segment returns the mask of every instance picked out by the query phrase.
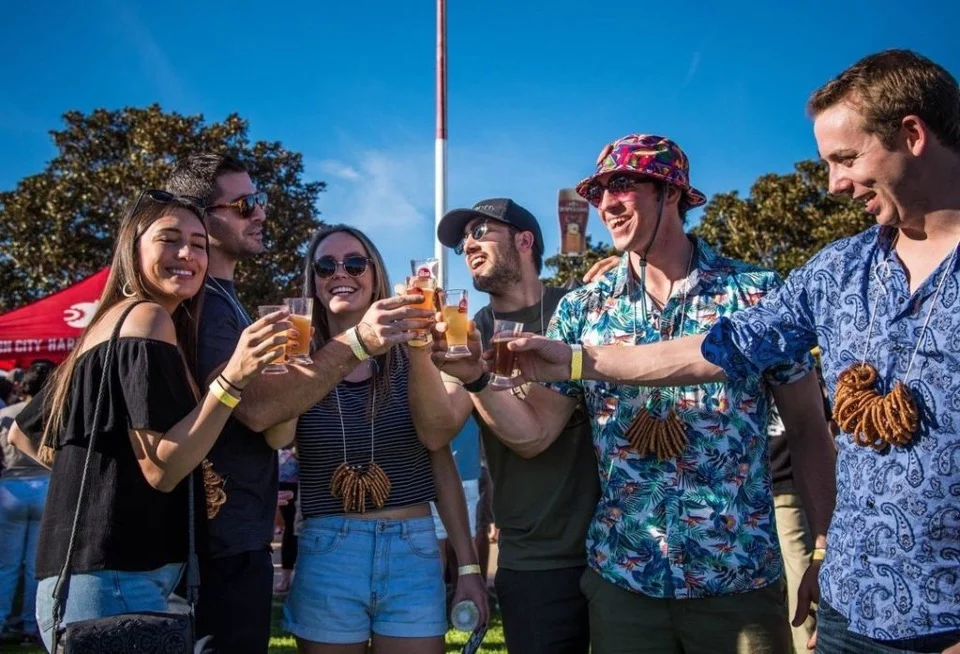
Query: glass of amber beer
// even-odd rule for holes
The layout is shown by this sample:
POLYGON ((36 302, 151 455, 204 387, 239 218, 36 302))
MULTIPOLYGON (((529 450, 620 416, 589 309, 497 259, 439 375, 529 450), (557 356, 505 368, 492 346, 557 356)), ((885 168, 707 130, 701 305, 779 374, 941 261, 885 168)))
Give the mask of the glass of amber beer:
POLYGON ((450 359, 462 358, 470 355, 470 351, 467 345, 468 341, 469 319, 468 314, 467 291, 463 289, 451 289, 444 292, 443 319, 447 326, 445 336, 448 347, 445 358, 450 359))
POLYGON ((289 363, 308 365, 312 363, 309 350, 310 346, 313 309, 313 298, 285 298, 284 303, 290 310, 289 320, 298 334, 295 345, 288 341, 286 348, 286 358, 289 363))
POLYGON ((523 331, 523 323, 497 319, 494 324, 493 336, 491 341, 494 351, 494 359, 493 372, 489 383, 494 386, 507 387, 512 386, 512 381, 515 365, 515 353, 507 348, 507 343, 517 338, 523 331))
MULTIPOLYGON (((425 275, 410 276, 406 278, 406 294, 411 295, 416 294, 422 296, 422 300, 415 304, 409 306, 416 308, 437 311, 434 298, 437 285, 435 278, 425 275)), ((432 343, 432 339, 428 326, 423 329, 417 331, 420 335, 416 338, 409 341, 408 345, 416 347, 422 347, 432 343)))
MULTIPOLYGON (((287 373, 288 369, 285 364, 286 358, 284 345, 279 345, 276 350, 277 354, 275 358, 262 370, 262 374, 280 374, 287 373)), ((258 316, 262 318, 272 313, 285 309, 285 305, 264 305, 258 307, 258 316)))

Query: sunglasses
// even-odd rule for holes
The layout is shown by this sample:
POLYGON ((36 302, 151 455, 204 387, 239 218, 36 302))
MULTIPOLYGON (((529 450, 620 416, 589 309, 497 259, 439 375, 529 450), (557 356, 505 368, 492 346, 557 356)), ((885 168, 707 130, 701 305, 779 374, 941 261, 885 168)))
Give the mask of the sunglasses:
MULTIPOLYGON (((476 242, 481 240, 489 233, 489 225, 487 221, 485 221, 475 225, 464 233, 463 237, 458 244, 453 248, 456 255, 462 255, 465 250, 465 245, 467 237, 472 237, 476 242)), ((503 225, 512 231, 517 229, 513 227, 505 224, 503 225)))
POLYGON ((266 210, 268 203, 268 198, 266 192, 261 191, 245 195, 232 202, 208 206, 206 209, 229 208, 235 208, 243 219, 249 218, 254 212, 257 205, 266 210))
POLYGON ((650 180, 640 176, 624 173, 618 173, 610 176, 605 185, 598 180, 592 181, 585 191, 585 197, 594 207, 598 207, 601 202, 604 190, 616 196, 623 194, 633 189, 638 184, 651 181, 650 180))
POLYGON ((203 207, 203 203, 201 199, 193 196, 178 196, 162 190, 152 189, 148 189, 140 193, 131 213, 131 215, 136 214, 141 204, 145 198, 152 201, 163 204, 178 203, 186 206, 190 208, 202 219, 204 211, 203 207))
POLYGON ((326 255, 313 262, 312 266, 315 274, 322 279, 327 279, 333 276, 336 272, 338 267, 342 267, 345 273, 352 277, 360 277, 367 271, 370 259, 366 257, 358 255, 351 255, 346 257, 341 261, 337 261, 333 256, 326 255))

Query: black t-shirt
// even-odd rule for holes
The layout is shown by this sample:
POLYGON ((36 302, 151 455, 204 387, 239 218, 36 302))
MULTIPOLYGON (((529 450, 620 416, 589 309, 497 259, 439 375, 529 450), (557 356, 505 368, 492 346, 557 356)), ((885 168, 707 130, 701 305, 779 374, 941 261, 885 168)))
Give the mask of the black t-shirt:
MULTIPOLYGON (((596 457, 592 444, 591 426, 585 411, 580 405, 554 443, 536 457, 525 459, 503 444, 475 412, 483 439, 483 444, 493 484, 493 509, 495 521, 500 530, 498 565, 506 569, 525 571, 559 569, 586 565, 586 533, 599 499, 599 482, 596 457)), ((565 289, 545 287, 541 315, 541 302, 516 312, 497 314, 497 318, 524 323, 524 331, 540 334, 546 329, 559 301, 566 293, 565 289)), ((489 305, 480 310, 474 318, 485 345, 489 345, 493 330, 493 312, 489 305)))
MULTIPOLYGON (((208 556, 220 558, 247 552, 269 549, 272 540, 278 489, 278 462, 276 453, 266 442, 262 434, 251 430, 231 416, 207 457, 214 469, 224 480, 223 488, 227 498, 216 517, 208 522, 208 556)), ((202 386, 214 370, 226 362, 232 355, 243 330, 251 321, 237 298, 234 284, 230 281, 210 278, 199 328, 198 369, 202 386)))
MULTIPOLYGON (((96 345, 79 357, 74 371, 63 433, 52 443, 57 451, 40 528, 36 570, 39 580, 57 575, 65 559, 76 506, 101 378, 107 376, 96 445, 89 470, 87 497, 80 522, 72 567, 74 574, 99 570, 145 571, 186 560, 188 545, 187 477, 170 493, 159 492, 147 483, 129 441, 129 429, 150 429, 164 434, 197 405, 180 353, 174 345, 146 338, 118 338, 112 370, 103 370, 107 342, 96 345)), ((45 422, 44 405, 51 386, 47 385, 15 419, 19 427, 33 442, 39 442, 45 422)), ((198 481, 196 495, 202 502, 203 492, 198 481)))

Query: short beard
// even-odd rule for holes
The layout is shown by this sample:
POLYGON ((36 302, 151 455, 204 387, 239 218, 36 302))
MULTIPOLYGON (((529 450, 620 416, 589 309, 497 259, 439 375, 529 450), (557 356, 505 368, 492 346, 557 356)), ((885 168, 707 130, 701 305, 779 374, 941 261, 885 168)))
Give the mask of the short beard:
POLYGON ((514 248, 505 248, 504 258, 496 263, 489 274, 474 277, 473 282, 475 289, 493 296, 502 295, 507 288, 522 282, 521 265, 518 251, 514 248))

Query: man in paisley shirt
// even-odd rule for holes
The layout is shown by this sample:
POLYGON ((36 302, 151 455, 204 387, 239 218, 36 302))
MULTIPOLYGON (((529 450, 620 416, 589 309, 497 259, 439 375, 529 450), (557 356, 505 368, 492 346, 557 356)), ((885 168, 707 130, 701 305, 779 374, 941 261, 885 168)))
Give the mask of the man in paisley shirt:
MULTIPOLYGON (((854 652, 960 652, 960 383, 960 183, 960 92, 956 79, 941 66, 911 51, 890 50, 863 58, 813 94, 808 105, 820 154, 830 166, 830 192, 851 196, 876 218, 877 226, 831 244, 790 275, 785 285, 750 309, 721 319, 707 334, 660 345, 632 348, 583 348, 582 377, 654 386, 719 379, 740 380, 800 358, 815 344, 821 347, 824 376, 840 427, 836 481, 837 502, 820 577, 817 650, 827 654, 854 652), (884 413, 849 405, 850 393, 884 413), (850 383, 870 369, 856 391, 850 383)), ((573 356, 569 347, 542 339, 523 339, 512 347, 524 351, 521 362, 525 375, 535 379, 569 378, 573 356)))
MULTIPOLYGON (((705 652, 782 653, 790 647, 767 453, 766 431, 771 390, 798 438, 797 464, 832 467, 832 451, 811 358, 799 363, 789 362, 733 383, 712 383, 651 391, 632 384, 573 381, 529 388, 525 398, 487 388, 474 393, 475 405, 505 443, 533 455, 554 443, 578 402, 584 401, 590 416, 602 494, 587 534, 588 565, 580 584, 588 600, 592 651, 596 654, 611 652, 705 652), (654 429, 655 452, 649 452, 631 434, 634 419, 654 429), (674 438, 683 433, 681 451, 667 447, 663 431, 670 423, 674 438)), ((683 231, 683 213, 706 200, 689 182, 687 158, 673 140, 636 133, 617 140, 602 151, 595 173, 578 185, 578 192, 597 206, 618 250, 626 252, 616 269, 561 299, 547 334, 566 343, 633 345, 701 333, 722 317, 753 304, 780 283, 775 273, 722 257, 683 231)), ((802 488, 823 539, 832 507, 832 496, 802 488)), ((805 576, 804 593, 815 592, 815 573, 805 576)))

